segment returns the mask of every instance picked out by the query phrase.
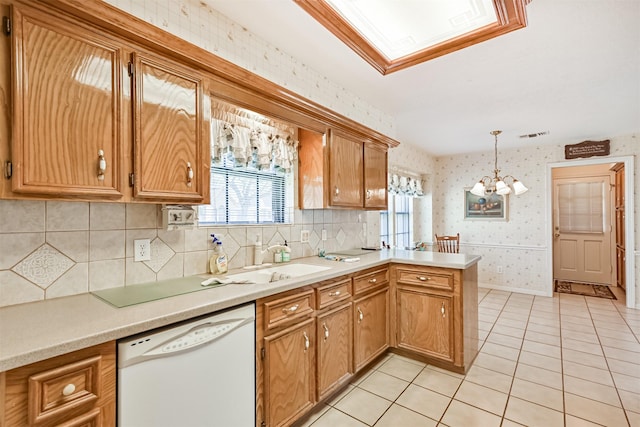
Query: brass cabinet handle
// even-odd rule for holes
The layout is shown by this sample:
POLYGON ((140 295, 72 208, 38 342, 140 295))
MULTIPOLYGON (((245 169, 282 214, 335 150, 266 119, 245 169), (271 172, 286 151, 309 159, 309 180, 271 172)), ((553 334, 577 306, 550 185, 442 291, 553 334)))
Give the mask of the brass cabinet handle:
POLYGON ((329 329, 326 324, 327 323, 323 323, 322 326, 324 330, 324 340, 326 341, 329 337, 329 329))
POLYGON ((288 315, 289 314, 295 313, 295 312, 299 307, 299 303, 288 308, 284 308, 283 307, 282 312, 288 315))
POLYGON ((194 175, 193 169, 190 162, 187 162, 187 186, 191 187, 193 179, 194 175))
POLYGON ((367 281, 370 283, 376 283, 377 281, 377 279, 376 278, 372 278, 367 281))
POLYGON ((431 277, 420 276, 416 276, 417 279, 421 281, 427 281, 431 280, 431 277))
POLYGON ((63 396, 68 396, 74 393, 76 389, 75 385, 73 383, 69 383, 71 384, 68 384, 63 388, 62 393, 63 396))
POLYGON ((105 177, 105 172, 107 168, 107 164, 106 160, 104 156, 104 152, 101 148, 98 152, 98 166, 97 177, 99 181, 103 181, 105 177))
POLYGON ((336 297, 342 294, 341 293, 340 291, 334 291, 336 292, 331 292, 330 291, 329 296, 334 297, 336 297))
POLYGON ((364 315, 360 308, 361 307, 357 307, 358 317, 358 323, 362 322, 364 317, 364 315))
POLYGON ((444 302, 442 302, 441 311, 442 316, 444 319, 445 315, 445 307, 444 302))
POLYGON ((307 331, 303 332, 304 342, 304 350, 305 352, 309 349, 310 345, 310 341, 308 336, 306 332, 307 331))
POLYGON ((340 189, 336 186, 335 188, 334 186, 334 193, 335 197, 338 197, 340 193, 340 189))
POLYGON ((366 199, 371 199, 372 195, 372 194, 371 190, 367 189, 366 192, 366 199))

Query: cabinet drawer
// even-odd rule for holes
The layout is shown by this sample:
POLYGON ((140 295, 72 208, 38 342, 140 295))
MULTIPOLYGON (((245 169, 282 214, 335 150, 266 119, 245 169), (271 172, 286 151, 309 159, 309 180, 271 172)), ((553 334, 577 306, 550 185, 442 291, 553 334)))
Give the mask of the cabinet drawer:
POLYGON ((266 330, 272 329, 287 323, 292 320, 298 319, 309 315, 313 313, 313 290, 310 289, 293 295, 266 302, 264 304, 264 321, 266 330))
POLYGON ((453 291, 454 287, 454 273, 443 270, 419 269, 399 269, 397 271, 397 282, 404 284, 429 287, 449 290, 453 291))
POLYGON ((59 417, 64 417, 81 407, 91 408, 100 399, 101 360, 102 356, 94 356, 72 363, 67 364, 29 376, 29 417, 32 423, 37 424, 44 423, 59 417))
POLYGON ((334 303, 348 299, 351 297, 351 279, 345 279, 340 281, 317 287, 316 290, 316 294, 318 309, 322 309, 331 305, 334 303))
POLYGON ((377 270, 354 277, 354 294, 358 294, 368 289, 384 284, 388 283, 389 277, 389 273, 388 268, 382 268, 384 269, 377 270))

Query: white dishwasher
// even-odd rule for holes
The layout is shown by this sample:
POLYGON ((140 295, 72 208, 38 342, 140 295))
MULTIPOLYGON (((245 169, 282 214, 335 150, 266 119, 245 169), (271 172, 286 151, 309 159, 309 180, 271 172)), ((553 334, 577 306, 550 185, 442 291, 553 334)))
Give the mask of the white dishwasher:
POLYGON ((118 427, 246 427, 255 425, 255 304, 248 304, 230 310, 119 340, 118 345, 118 405, 117 409, 118 427))

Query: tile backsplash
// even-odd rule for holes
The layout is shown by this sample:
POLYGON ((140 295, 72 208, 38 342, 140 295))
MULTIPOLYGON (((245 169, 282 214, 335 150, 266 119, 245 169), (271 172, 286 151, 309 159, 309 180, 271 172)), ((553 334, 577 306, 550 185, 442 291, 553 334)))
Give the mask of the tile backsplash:
MULTIPOLYGON (((286 240, 292 249, 292 259, 316 254, 318 249, 335 250, 364 246, 367 241, 367 215, 359 211, 295 210, 293 224, 270 226, 203 227, 190 230, 168 231, 161 228, 161 205, 48 201, 22 201, 0 200, 0 282, 0 307, 104 289, 204 273, 208 271, 208 261, 213 249, 209 235, 214 233, 222 240, 232 269, 253 264, 253 244, 259 234, 264 247, 286 240), (133 262, 133 241, 137 239, 151 239, 151 261, 133 262), (300 233, 304 229, 310 231, 309 243, 300 243, 300 233), (327 241, 321 241, 322 229, 327 230, 327 241)), ((265 255, 265 262, 270 262, 269 255, 265 255)))

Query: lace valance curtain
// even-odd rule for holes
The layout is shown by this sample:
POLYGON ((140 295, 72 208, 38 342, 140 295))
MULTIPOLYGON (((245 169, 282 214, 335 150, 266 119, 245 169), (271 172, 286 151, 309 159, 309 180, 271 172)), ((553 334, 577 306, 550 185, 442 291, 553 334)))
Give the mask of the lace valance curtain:
POLYGON ((248 167, 260 170, 278 170, 284 172, 291 172, 297 158, 297 148, 298 142, 295 138, 295 129, 288 125, 271 120, 263 116, 213 99, 212 105, 211 136, 211 157, 214 165, 232 165, 236 167, 248 167))
POLYGON ((394 194, 415 197, 420 197, 424 195, 423 182, 420 177, 410 176, 408 174, 391 168, 392 169, 388 176, 388 180, 389 186, 388 190, 390 194, 394 194))

